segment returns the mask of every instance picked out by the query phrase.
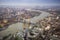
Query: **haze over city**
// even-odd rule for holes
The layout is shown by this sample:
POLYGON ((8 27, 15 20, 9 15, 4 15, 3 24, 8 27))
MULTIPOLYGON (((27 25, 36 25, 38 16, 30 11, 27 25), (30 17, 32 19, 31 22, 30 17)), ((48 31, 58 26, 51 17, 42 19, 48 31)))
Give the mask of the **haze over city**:
POLYGON ((0 40, 60 40, 60 0, 0 0, 0 40))
POLYGON ((11 6, 59 6, 60 4, 60 0, 0 0, 0 5, 4 5, 11 6))

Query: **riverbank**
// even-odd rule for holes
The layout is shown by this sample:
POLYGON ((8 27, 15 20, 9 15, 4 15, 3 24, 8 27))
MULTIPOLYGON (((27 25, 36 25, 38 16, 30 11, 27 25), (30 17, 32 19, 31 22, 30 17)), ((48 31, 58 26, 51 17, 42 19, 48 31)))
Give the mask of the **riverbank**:
MULTIPOLYGON (((10 27, 9 25, 7 29, 0 32, 0 38, 5 36, 11 33, 11 34, 15 34, 16 32, 24 30, 23 29, 23 23, 17 22, 19 23, 11 24, 10 27)), ((46 17, 50 15, 50 14, 46 12, 42 12, 39 16, 34 17, 30 19, 30 22, 35 23, 39 20, 37 19, 41 19, 46 17), (45 16, 44 17, 44 15, 45 15, 45 16)), ((27 21, 27 20, 26 19, 26 21, 27 21)))

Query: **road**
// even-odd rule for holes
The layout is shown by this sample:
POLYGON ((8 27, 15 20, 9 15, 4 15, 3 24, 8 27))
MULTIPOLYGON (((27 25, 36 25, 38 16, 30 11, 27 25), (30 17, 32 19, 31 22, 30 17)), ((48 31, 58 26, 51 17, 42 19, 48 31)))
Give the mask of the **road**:
MULTIPOLYGON (((18 23, 13 24, 9 26, 6 30, 0 31, 0 38, 7 35, 11 33, 12 34, 16 33, 18 31, 24 30, 23 29, 22 25, 23 27, 23 23, 18 22, 18 23)), ((31 24, 32 23, 36 23, 37 21, 42 19, 48 16, 50 16, 50 13, 41 11, 35 10, 27 10, 30 11, 37 11, 42 13, 38 16, 36 16, 30 19, 31 24)), ((27 22, 28 22, 28 19, 24 20, 27 22)))

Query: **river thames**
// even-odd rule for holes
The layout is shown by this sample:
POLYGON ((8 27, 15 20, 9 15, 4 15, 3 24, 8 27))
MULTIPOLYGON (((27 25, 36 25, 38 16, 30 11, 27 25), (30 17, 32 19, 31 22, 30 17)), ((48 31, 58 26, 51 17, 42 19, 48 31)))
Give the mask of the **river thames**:
MULTIPOLYGON (((10 25, 9 26, 6 30, 0 31, 0 38, 5 36, 9 34, 16 34, 14 33, 19 32, 23 30, 23 23, 17 22, 19 23, 17 23, 10 25)), ((41 11, 41 14, 38 16, 36 16, 30 19, 30 22, 34 23, 38 22, 36 21, 44 18, 51 15, 49 14, 51 13, 41 11)), ((27 23, 28 21, 27 20, 29 19, 26 19, 27 23)))

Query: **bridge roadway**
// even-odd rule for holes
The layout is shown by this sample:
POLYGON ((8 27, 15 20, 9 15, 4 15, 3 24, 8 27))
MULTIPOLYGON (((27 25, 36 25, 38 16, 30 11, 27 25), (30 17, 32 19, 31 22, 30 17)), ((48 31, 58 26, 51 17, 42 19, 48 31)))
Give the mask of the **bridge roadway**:
MULTIPOLYGON (((1 38, 11 33, 11 34, 15 34, 18 30, 19 31, 23 30, 23 26, 22 28, 24 22, 22 21, 19 22, 11 25, 5 30, 1 31, 0 32, 0 38, 1 38)), ((40 12, 42 13, 38 16, 36 16, 30 19, 30 24, 36 25, 35 24, 37 21, 42 19, 48 16, 50 16, 50 13, 42 11, 36 10, 27 10, 30 11, 35 11, 40 12)), ((25 19, 26 23, 28 23, 28 19, 25 19)))

